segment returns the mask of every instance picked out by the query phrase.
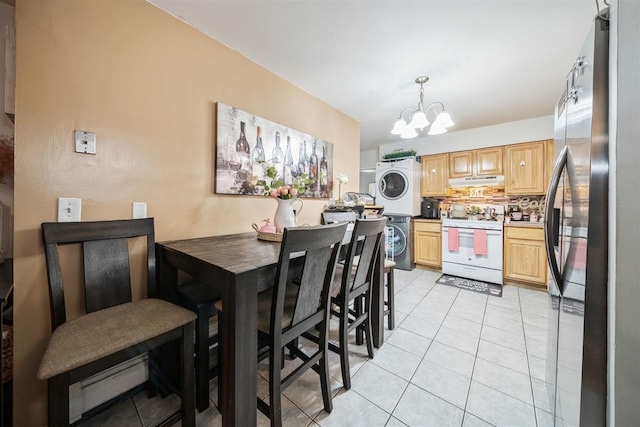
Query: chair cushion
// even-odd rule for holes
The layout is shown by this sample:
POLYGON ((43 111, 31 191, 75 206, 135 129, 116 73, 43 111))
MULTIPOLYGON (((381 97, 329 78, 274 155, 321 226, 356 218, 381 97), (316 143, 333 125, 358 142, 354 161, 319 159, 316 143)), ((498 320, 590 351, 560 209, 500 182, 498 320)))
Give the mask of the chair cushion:
MULTIPOLYGON (((270 321, 272 301, 272 296, 273 288, 258 294, 258 309, 257 318, 258 330, 267 333, 270 331, 270 321)), ((297 296, 298 287, 294 285, 288 285, 285 292, 285 299, 283 316, 282 321, 282 328, 284 329, 290 326, 293 318, 293 313, 297 296)))
POLYGON ((196 316, 193 312, 163 300, 150 298, 115 306, 90 313, 64 323, 54 331, 49 341, 38 371, 38 379, 44 380, 97 360, 182 326, 195 320, 196 316))

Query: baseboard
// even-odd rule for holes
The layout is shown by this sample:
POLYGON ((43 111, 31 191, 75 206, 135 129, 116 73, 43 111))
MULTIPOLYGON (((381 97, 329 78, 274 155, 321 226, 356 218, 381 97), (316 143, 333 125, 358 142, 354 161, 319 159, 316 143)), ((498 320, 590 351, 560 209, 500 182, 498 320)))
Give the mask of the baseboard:
POLYGON ((69 405, 70 409, 69 422, 72 423, 80 419, 82 414, 119 395, 126 391, 146 382, 148 378, 148 369, 147 354, 143 354, 99 373, 82 381, 70 385, 69 390, 69 405))

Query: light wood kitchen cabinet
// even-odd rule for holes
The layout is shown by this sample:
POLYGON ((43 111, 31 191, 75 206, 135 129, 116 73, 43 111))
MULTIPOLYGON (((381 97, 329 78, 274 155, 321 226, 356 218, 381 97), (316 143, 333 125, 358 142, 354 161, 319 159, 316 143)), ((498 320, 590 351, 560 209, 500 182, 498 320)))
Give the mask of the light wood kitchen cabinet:
POLYGON ((555 165, 554 141, 555 140, 548 140, 545 142, 546 148, 546 154, 547 158, 546 164, 547 170, 546 168, 545 179, 547 188, 550 181, 551 181, 551 177, 553 173, 553 169, 555 165))
POLYGON ((432 222, 414 221, 414 263, 431 267, 441 268, 442 263, 441 260, 441 223, 433 221, 432 222))
POLYGON ((505 280, 512 280, 546 287, 547 283, 547 264, 543 230, 541 227, 535 228, 530 228, 510 226, 505 226, 504 241, 504 276, 505 280))
POLYGON ((473 175, 473 151, 462 151, 460 152, 455 152, 449 153, 449 178, 457 178, 468 177, 473 175))
POLYGON ((447 192, 448 168, 448 154, 440 154, 438 155, 434 155, 422 156, 421 161, 422 176, 421 183, 421 195, 425 197, 440 196, 446 196, 447 192))
POLYGON ((449 153, 449 178, 461 178, 475 176, 480 176, 503 175, 503 147, 491 147, 488 148, 470 151, 462 151, 449 153))
POLYGON ((503 175, 503 147, 491 147, 474 151, 475 158, 476 176, 484 176, 503 175))
POLYGON ((510 195, 529 195, 544 194, 546 190, 546 177, 545 173, 546 155, 547 148, 545 140, 535 142, 505 146, 505 194, 510 195))

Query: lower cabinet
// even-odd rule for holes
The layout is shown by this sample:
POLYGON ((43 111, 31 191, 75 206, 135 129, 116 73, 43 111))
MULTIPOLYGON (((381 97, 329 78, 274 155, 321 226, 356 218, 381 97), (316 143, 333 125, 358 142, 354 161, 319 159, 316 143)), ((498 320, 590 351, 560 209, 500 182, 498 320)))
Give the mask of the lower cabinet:
POLYGON ((416 264, 432 267, 441 268, 441 222, 430 222, 414 221, 414 255, 416 264))
POLYGON ((543 228, 535 228, 515 227, 505 226, 504 241, 504 279, 543 286, 547 286, 547 264, 543 228))

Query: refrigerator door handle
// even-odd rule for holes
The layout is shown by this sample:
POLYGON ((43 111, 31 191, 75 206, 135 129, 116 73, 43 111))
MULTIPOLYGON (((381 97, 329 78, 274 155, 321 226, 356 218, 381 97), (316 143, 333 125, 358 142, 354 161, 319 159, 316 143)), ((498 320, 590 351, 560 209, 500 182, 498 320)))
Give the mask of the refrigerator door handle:
POLYGON ((550 267, 553 278, 559 289, 562 290, 561 283, 562 279, 557 260, 555 255, 553 233, 553 227, 554 221, 552 221, 554 209, 553 208, 553 202, 555 199, 562 174, 567 162, 567 154, 568 148, 566 145, 561 151, 559 156, 556 162, 546 196, 546 205, 544 219, 544 227, 545 243, 548 263, 550 267))

